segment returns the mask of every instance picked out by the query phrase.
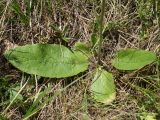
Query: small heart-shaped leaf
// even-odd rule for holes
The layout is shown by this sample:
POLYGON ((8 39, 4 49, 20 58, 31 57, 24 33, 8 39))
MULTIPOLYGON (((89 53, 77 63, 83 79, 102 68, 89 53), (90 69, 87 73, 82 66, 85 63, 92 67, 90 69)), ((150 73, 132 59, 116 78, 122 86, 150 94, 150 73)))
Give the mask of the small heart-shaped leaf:
POLYGON ((93 82, 91 86, 91 90, 93 98, 98 102, 104 103, 105 104, 109 104, 115 99, 116 95, 116 91, 114 81, 112 74, 107 72, 107 71, 104 70, 99 68, 99 70, 98 68, 94 76, 93 82))

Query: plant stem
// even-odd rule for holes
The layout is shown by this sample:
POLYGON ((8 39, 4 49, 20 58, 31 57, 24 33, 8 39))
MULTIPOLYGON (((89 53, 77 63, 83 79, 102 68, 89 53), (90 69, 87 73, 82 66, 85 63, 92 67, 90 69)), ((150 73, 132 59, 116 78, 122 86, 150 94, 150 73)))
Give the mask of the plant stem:
POLYGON ((101 10, 100 21, 99 36, 98 50, 98 64, 100 64, 101 58, 101 52, 103 40, 103 32, 102 34, 103 30, 103 26, 104 18, 105 4, 105 0, 102 0, 101 6, 101 10))

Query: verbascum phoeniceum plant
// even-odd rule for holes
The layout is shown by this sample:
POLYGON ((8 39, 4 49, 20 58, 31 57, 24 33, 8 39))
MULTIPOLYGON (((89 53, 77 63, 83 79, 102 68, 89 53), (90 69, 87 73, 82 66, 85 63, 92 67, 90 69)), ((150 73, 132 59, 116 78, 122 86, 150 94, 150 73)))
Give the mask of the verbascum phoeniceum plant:
MULTIPOLYGON (((78 42, 73 46, 72 50, 62 45, 56 44, 35 44, 29 45, 19 46, 13 49, 8 50, 4 55, 7 60, 15 67, 24 72, 30 74, 32 74, 44 77, 55 78, 64 78, 73 76, 85 71, 89 68, 87 67, 92 64, 89 60, 90 57, 97 55, 97 63, 96 68, 94 68, 92 83, 89 89, 91 93, 93 100, 105 104, 110 104, 116 97, 116 88, 114 79, 114 75, 106 70, 100 65, 101 61, 101 51, 103 43, 103 28, 104 24, 105 4, 105 0, 102 0, 101 5, 101 13, 99 19, 99 31, 97 39, 93 43, 92 39, 90 42, 91 46, 86 46, 83 42, 78 42)), ((157 63, 158 58, 154 52, 139 49, 127 48, 128 49, 123 49, 117 52, 116 55, 112 61, 113 66, 120 71, 130 71, 139 70, 145 66, 152 63, 157 63)))

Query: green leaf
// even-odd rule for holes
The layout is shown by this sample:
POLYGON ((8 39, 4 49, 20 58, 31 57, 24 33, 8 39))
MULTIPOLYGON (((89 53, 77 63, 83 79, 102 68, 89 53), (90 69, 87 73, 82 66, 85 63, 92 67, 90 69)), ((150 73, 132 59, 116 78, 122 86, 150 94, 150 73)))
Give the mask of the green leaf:
POLYGON ((59 29, 58 26, 52 25, 49 26, 55 31, 56 36, 60 38, 60 39, 66 41, 64 42, 69 42, 71 39, 70 38, 65 36, 66 32, 67 34, 68 28, 69 27, 65 26, 64 30, 59 29))
POLYGON ((96 33, 92 33, 91 35, 91 39, 92 47, 94 47, 98 44, 99 38, 97 34, 96 33))
POLYGON ((89 45, 86 44, 81 42, 76 42, 74 47, 76 51, 77 50, 80 51, 84 53, 88 56, 92 55, 91 54, 90 48, 89 45))
POLYGON ((20 90, 20 86, 17 86, 14 88, 9 89, 10 95, 10 101, 12 101, 17 94, 19 95, 16 97, 16 101, 22 101, 23 100, 23 96, 21 94, 18 94, 18 91, 20 90))
POLYGON ((93 28, 91 36, 91 40, 90 41, 93 48, 96 48, 97 44, 98 46, 99 38, 99 34, 98 36, 100 25, 100 20, 99 16, 97 16, 93 23, 93 28))
POLYGON ((125 49, 127 50, 122 50, 118 52, 117 56, 113 59, 112 64, 114 67, 120 70, 133 70, 140 69, 149 64, 153 63, 157 59, 156 54, 153 53, 153 52, 141 50, 135 49, 125 49))
POLYGON ((145 113, 147 112, 143 113, 140 117, 140 120, 157 120, 156 117, 156 113, 145 113))
POLYGON ((98 102, 104 103, 105 104, 109 104, 115 99, 116 95, 116 91, 113 77, 111 73, 109 73, 106 71, 102 69, 98 69, 95 74, 92 85, 91 86, 91 90, 93 98, 98 102))
POLYGON ((71 51, 67 48, 61 45, 51 44, 34 44, 32 45, 27 45, 18 47, 7 52, 5 54, 6 59, 8 59, 11 64, 22 71, 31 74, 33 74, 45 77, 55 78, 59 78, 72 76, 84 71, 88 68, 88 61, 87 57, 80 52, 73 52, 71 51))

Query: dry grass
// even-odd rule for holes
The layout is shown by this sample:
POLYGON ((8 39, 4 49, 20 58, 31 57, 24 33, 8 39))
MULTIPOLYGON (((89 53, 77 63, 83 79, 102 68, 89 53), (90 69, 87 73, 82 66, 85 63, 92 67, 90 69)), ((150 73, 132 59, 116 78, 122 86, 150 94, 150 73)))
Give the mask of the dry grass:
MULTIPOLYGON (((144 112, 152 112, 160 114, 153 105, 153 109, 142 109, 146 105, 144 101, 150 102, 150 99, 147 97, 148 93, 142 89, 153 89, 155 93, 156 101, 155 105, 158 105, 159 98, 158 95, 160 91, 158 82, 154 81, 149 83, 144 79, 144 75, 148 76, 149 75, 158 74, 159 70, 154 66, 145 68, 141 71, 129 74, 127 73, 121 73, 111 67, 111 60, 117 50, 124 48, 139 48, 154 51, 158 56, 160 52, 159 27, 159 22, 157 16, 153 18, 149 17, 143 19, 140 17, 137 9, 135 0, 111 0, 107 1, 105 13, 105 22, 109 27, 104 34, 104 41, 102 54, 103 56, 102 63, 106 69, 114 74, 117 87, 117 98, 111 105, 105 106, 94 102, 90 97, 88 90, 91 83, 92 72, 92 68, 90 68, 90 72, 76 83, 70 87, 55 99, 51 101, 47 104, 34 116, 30 119, 37 120, 87 120, 89 119, 94 120, 137 120, 138 115, 144 112), (150 25, 144 26, 145 22, 149 22, 150 25)), ((4 51, 19 45, 38 43, 56 43, 71 46, 77 41, 83 41, 87 43, 89 42, 91 34, 93 31, 93 24, 100 12, 100 0, 59 0, 55 1, 49 0, 28 0, 29 2, 28 6, 26 5, 24 0, 17 0, 21 7, 21 13, 27 14, 27 22, 25 23, 20 16, 12 9, 13 1, 11 0, 6 1, 2 0, 0 4, 0 65, 1 77, 9 76, 11 83, 22 82, 22 73, 17 70, 7 63, 3 56, 4 51), (70 42, 68 44, 61 40, 58 32, 50 27, 52 25, 58 27, 62 32, 67 28, 65 36, 70 38, 70 42), (31 12, 28 12, 28 7, 32 8, 31 12)), ((59 80, 42 78, 42 82, 38 80, 38 84, 32 84, 32 92, 27 88, 24 90, 29 97, 34 96, 41 87, 50 85, 54 88, 49 92, 53 94, 55 90, 62 89, 65 85, 80 77, 81 76, 74 76, 76 77, 67 78, 70 82, 66 83, 66 79, 59 80)), ((7 117, 12 120, 20 120, 24 114, 24 108, 19 105, 15 104, 9 110, 6 114, 7 117)), ((3 111, 5 107, 1 107, 1 111, 3 111)))

